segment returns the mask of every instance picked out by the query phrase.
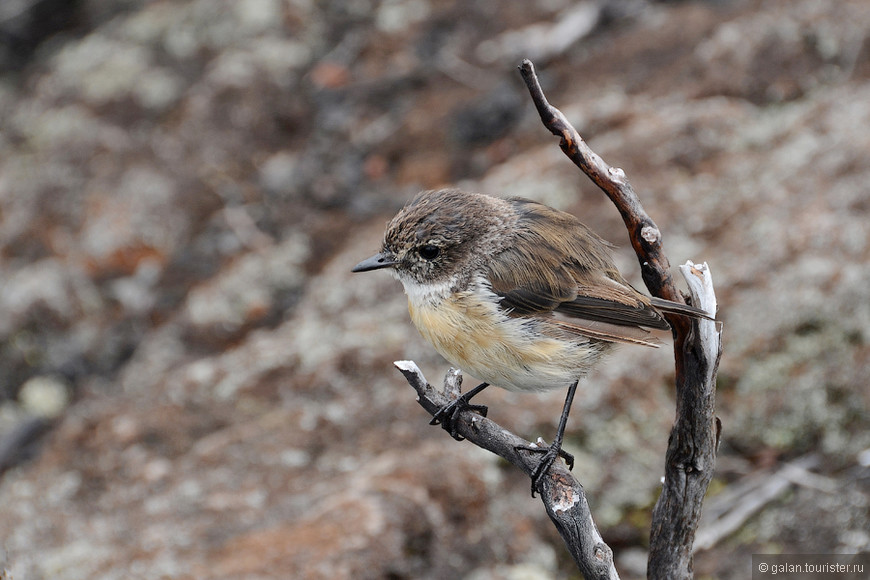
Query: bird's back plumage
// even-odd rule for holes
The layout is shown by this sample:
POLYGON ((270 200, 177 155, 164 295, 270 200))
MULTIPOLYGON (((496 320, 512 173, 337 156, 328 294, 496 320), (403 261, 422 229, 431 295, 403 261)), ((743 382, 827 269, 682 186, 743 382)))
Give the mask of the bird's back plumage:
POLYGON ((609 255, 608 244, 573 216, 533 201, 515 198, 509 200, 519 217, 511 245, 488 262, 486 275, 495 293, 501 297, 501 306, 512 316, 534 316, 545 317, 565 331, 571 331, 601 340, 642 344, 654 346, 658 343, 644 328, 668 329, 667 323, 648 298, 637 291, 622 278, 609 255))

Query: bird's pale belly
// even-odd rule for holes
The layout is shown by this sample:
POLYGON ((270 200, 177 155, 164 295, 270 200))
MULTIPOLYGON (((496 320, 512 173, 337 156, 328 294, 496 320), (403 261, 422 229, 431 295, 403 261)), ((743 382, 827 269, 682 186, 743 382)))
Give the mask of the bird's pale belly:
POLYGON ((510 390, 535 391, 565 388, 583 376, 602 354, 603 345, 579 337, 563 338, 547 332, 547 324, 544 320, 508 316, 500 310, 494 293, 456 292, 439 300, 409 301, 409 312, 416 327, 444 358, 465 372, 493 385, 510 390))

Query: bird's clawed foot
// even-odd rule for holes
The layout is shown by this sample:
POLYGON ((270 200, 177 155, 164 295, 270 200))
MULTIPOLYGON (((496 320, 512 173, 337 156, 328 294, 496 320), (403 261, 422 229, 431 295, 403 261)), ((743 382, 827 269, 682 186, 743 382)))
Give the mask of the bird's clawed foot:
POLYGON ((460 396, 452 402, 440 408, 433 416, 430 425, 436 425, 440 424, 455 440, 460 441, 465 440, 457 431, 457 422, 461 413, 466 410, 470 410, 477 413, 485 418, 489 409, 483 405, 473 405, 469 403, 470 399, 488 386, 488 383, 483 383, 470 391, 460 396))
POLYGON ((466 410, 470 410, 479 414, 484 417, 487 415, 488 409, 485 405, 471 405, 463 395, 459 398, 443 407, 433 415, 430 425, 436 425, 440 424, 455 440, 460 441, 466 439, 457 432, 457 422, 461 413, 466 410))
MULTIPOLYGON (((541 492, 543 477, 549 470, 555 460, 559 457, 563 458, 569 469, 573 469, 574 463, 574 459, 573 455, 561 449, 561 441, 557 441, 548 446, 516 446, 514 449, 543 454, 535 470, 531 476, 531 494, 534 498, 536 491, 541 492)), ((543 443, 539 438, 539 444, 543 443)))

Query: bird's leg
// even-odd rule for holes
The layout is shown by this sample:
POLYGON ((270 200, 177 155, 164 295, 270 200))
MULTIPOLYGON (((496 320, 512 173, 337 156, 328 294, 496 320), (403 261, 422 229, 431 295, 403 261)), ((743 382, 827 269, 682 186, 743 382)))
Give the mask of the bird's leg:
POLYGON ((465 410, 470 410, 476 412, 485 417, 488 411, 487 407, 483 405, 473 405, 469 404, 469 400, 487 387, 489 383, 484 382, 459 397, 455 400, 440 408, 433 416, 430 425, 434 425, 441 424, 444 429, 448 431, 453 438, 459 441, 465 439, 456 432, 456 423, 461 412, 465 410))
POLYGON ((541 483, 543 476, 548 470, 557 457, 561 456, 565 461, 569 469, 573 469, 574 461, 573 455, 563 451, 561 448, 570 410, 578 384, 576 380, 569 388, 560 419, 557 432, 555 439, 551 445, 547 447, 518 446, 514 449, 527 451, 543 454, 539 463, 531 477, 531 494, 534 498, 535 492, 541 490, 541 483))

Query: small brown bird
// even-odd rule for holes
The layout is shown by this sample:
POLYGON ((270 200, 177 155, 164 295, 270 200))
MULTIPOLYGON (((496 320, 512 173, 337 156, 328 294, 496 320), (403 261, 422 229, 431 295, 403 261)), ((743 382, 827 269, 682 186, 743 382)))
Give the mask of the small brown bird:
POLYGON ((523 448, 544 454, 532 478, 532 496, 539 487, 542 476, 560 454, 573 467, 573 456, 560 450, 569 413, 578 382, 600 358, 618 342, 657 347, 658 342, 647 329, 669 329, 662 312, 709 318, 707 314, 689 306, 645 296, 629 285, 619 273, 609 253, 608 244, 570 214, 521 197, 505 199, 453 189, 443 189, 418 193, 388 224, 381 252, 353 267, 354 273, 387 268, 403 283, 413 324, 444 358, 462 370, 485 381, 436 413, 431 424, 440 424, 459 440, 454 424, 461 410, 470 408, 486 416, 487 407, 469 404, 469 400, 490 384, 514 391, 538 391, 563 388, 569 389, 554 442, 547 448, 523 448))

